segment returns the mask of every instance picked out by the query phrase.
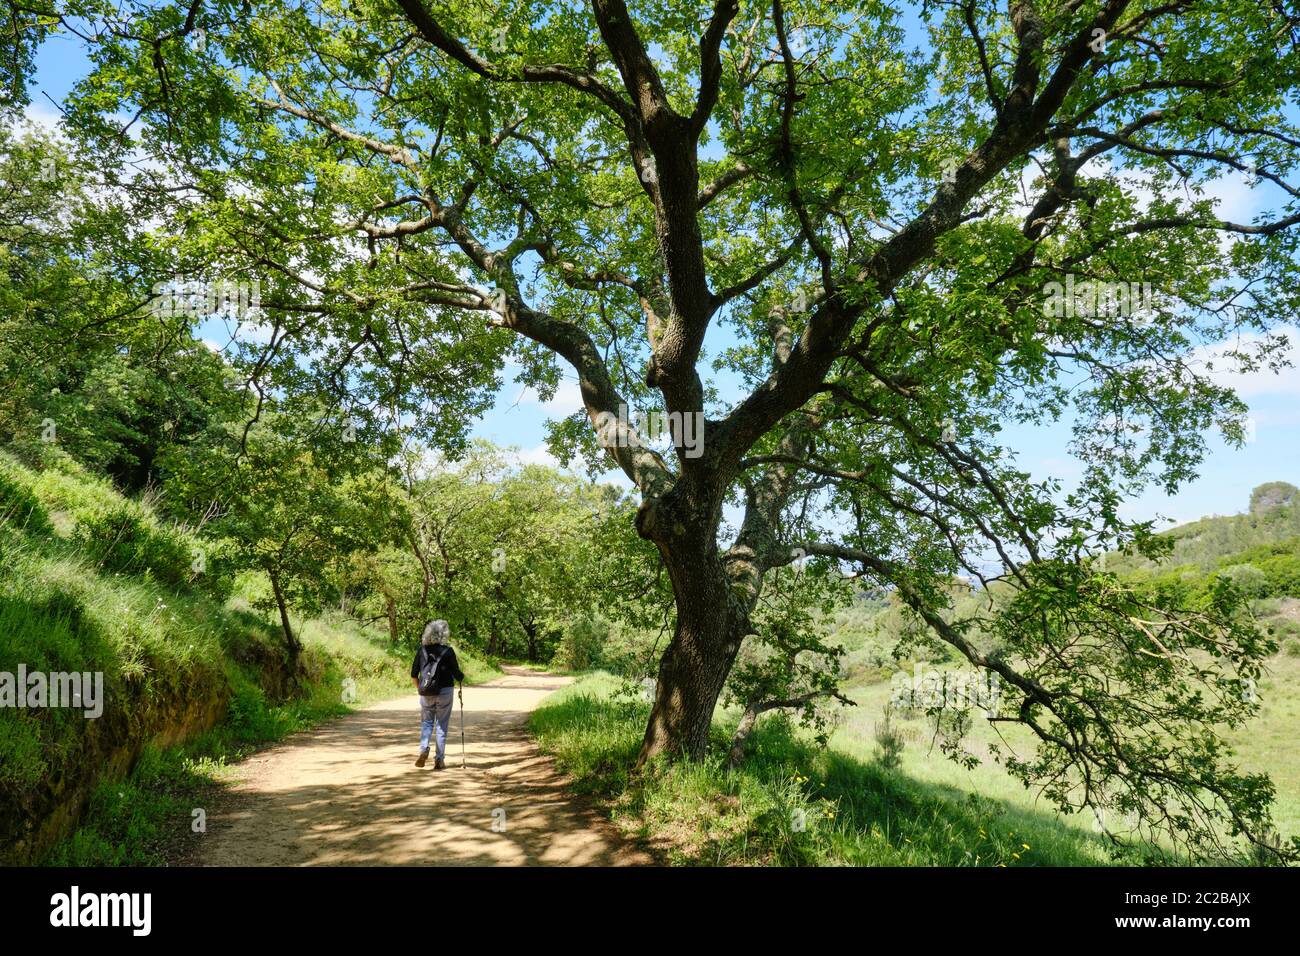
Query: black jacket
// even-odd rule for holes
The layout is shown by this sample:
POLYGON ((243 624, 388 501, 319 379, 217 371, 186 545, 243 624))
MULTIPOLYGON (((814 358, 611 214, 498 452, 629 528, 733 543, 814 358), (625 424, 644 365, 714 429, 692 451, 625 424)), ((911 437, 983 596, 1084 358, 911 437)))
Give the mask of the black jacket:
POLYGON ((464 676, 459 667, 455 652, 449 645, 421 645, 416 654, 411 669, 411 677, 418 680, 421 672, 430 654, 441 655, 436 678, 436 688, 438 692, 452 686, 455 681, 464 681, 464 676))

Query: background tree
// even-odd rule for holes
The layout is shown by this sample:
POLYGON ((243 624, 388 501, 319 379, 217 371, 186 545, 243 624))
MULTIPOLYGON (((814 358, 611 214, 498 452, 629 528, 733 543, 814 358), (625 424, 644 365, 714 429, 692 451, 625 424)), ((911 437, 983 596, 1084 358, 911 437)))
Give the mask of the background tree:
POLYGON ((102 171, 91 154, 41 128, 16 122, 0 125, 0 373, 8 385, 0 399, 0 438, 30 457, 38 455, 42 443, 62 442, 69 451, 86 460, 118 457, 140 464, 127 447, 141 418, 177 420, 187 400, 176 395, 201 371, 189 365, 178 382, 159 372, 188 338, 188 326, 150 321, 142 308, 150 296, 141 275, 157 265, 126 204, 102 189, 102 171), (125 377, 165 379, 150 384, 151 396, 122 398, 125 377))
POLYGON ((508 607, 524 638, 524 655, 529 662, 551 658, 558 638, 572 621, 592 615, 607 600, 637 601, 641 596, 629 593, 613 595, 593 587, 594 580, 585 573, 595 550, 597 527, 605 518, 611 503, 608 486, 604 489, 534 464, 508 476, 501 484, 501 516, 505 521, 493 570, 500 599, 508 607))
POLYGON ((1294 504, 1300 499, 1300 490, 1290 483, 1278 481, 1262 484, 1253 489, 1250 498, 1250 513, 1255 514, 1261 514, 1267 511, 1294 504))
POLYGON ((291 662, 296 666, 302 646, 291 625, 290 609, 319 610, 322 598, 321 583, 327 567, 354 552, 374 550, 398 536, 387 473, 350 446, 360 444, 344 424, 319 422, 304 431, 298 417, 284 411, 263 409, 261 420, 249 426, 226 424, 224 439, 206 446, 196 444, 173 456, 177 491, 191 502, 204 502, 210 519, 210 533, 225 543, 234 565, 263 573, 270 587, 272 607, 277 614, 291 662))
MULTIPOLYGON (((409 619, 401 628, 417 630, 430 616, 445 617, 470 644, 493 656, 522 657, 533 662, 550 660, 561 635, 575 620, 592 616, 604 605, 642 602, 645 593, 633 587, 605 586, 591 570, 610 558, 607 526, 613 516, 626 519, 616 488, 591 484, 546 466, 520 465, 511 453, 477 442, 459 463, 441 461, 406 469, 406 504, 410 516, 403 524, 407 554, 401 558, 386 550, 374 556, 383 569, 376 568, 375 596, 409 619)), ((615 529, 626 538, 630 531, 624 519, 615 529)))

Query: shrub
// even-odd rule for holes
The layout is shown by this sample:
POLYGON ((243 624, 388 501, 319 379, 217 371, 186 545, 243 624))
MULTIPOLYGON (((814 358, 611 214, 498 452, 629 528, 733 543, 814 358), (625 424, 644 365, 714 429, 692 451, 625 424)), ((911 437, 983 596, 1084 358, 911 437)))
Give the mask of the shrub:
POLYGON ((600 663, 600 653, 609 636, 609 626, 597 617, 584 616, 573 620, 565 630, 558 647, 554 659, 556 663, 570 670, 586 670, 600 663))
POLYGON ((632 627, 617 621, 606 622, 608 634, 599 654, 599 666, 618 674, 638 678, 655 673, 658 657, 655 651, 659 635, 654 629, 632 627))
POLYGON ((1275 596, 1300 597, 1300 556, 1293 554, 1285 554, 1262 559, 1258 564, 1267 581, 1268 594, 1275 596))
POLYGON ((882 720, 875 724, 876 756, 878 763, 886 769, 897 769, 901 764, 905 742, 902 733, 893 723, 894 707, 886 704, 882 714, 882 720))
POLYGON ((1265 597, 1269 591, 1269 582, 1264 572, 1252 564, 1237 564, 1223 569, 1219 572, 1220 576, 1227 579, 1245 595, 1252 598, 1265 597))
POLYGON ((107 480, 88 474, 74 462, 59 460, 34 474, 32 481, 33 490, 51 513, 61 511, 77 514, 95 507, 107 507, 120 502, 122 498, 107 480))

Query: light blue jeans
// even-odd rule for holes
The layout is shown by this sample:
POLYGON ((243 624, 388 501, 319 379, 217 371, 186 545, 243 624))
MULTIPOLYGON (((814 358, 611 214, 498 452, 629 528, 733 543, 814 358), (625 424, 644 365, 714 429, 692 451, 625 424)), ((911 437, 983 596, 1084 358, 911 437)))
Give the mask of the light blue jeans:
POLYGON ((436 723, 436 759, 440 760, 444 759, 446 737, 453 708, 453 687, 447 687, 436 695, 420 695, 421 709, 421 738, 420 747, 421 751, 428 751, 431 739, 436 723))

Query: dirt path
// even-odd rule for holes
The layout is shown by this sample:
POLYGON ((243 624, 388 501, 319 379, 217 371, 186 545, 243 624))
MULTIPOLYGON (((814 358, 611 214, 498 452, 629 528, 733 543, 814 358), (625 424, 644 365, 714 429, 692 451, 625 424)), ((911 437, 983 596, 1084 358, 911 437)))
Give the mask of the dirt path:
POLYGON ((613 826, 567 792, 564 780, 526 732, 526 715, 548 694, 570 680, 510 667, 503 678, 465 689, 466 767, 461 769, 460 714, 453 714, 447 745, 447 770, 415 769, 419 735, 419 705, 414 693, 374 705, 294 737, 250 759, 230 798, 211 811, 198 862, 209 865, 630 865, 652 863, 650 856, 622 839, 613 826))

